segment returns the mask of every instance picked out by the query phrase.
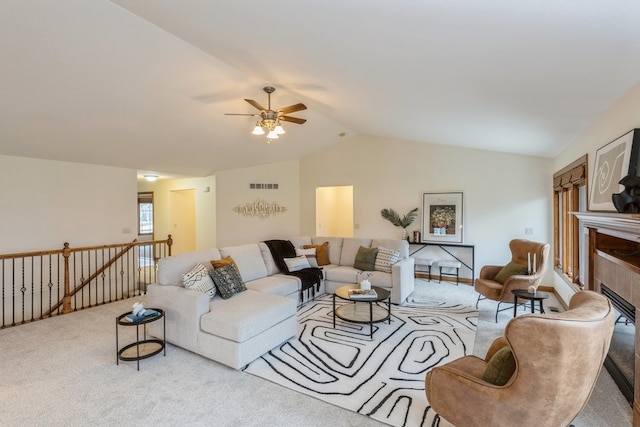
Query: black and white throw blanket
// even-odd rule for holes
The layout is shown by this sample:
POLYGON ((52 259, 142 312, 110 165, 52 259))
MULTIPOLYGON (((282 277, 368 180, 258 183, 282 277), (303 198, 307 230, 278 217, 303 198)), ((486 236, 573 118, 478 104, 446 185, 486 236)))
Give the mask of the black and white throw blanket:
POLYGON ((375 323, 373 341, 369 336, 369 325, 352 323, 336 319, 336 329, 333 328, 332 305, 331 296, 324 296, 298 310, 298 336, 269 352, 246 367, 245 371, 286 387, 394 426, 450 426, 432 410, 425 397, 424 382, 426 372, 436 366, 472 353, 478 316, 477 309, 460 305, 432 302, 413 303, 407 306, 391 306, 392 322, 375 323))
POLYGON ((322 278, 322 269, 316 267, 312 267, 301 270, 290 272, 283 258, 292 258, 296 257, 296 253, 294 245, 289 240, 269 240, 264 242, 271 252, 277 267, 285 274, 298 277, 301 281, 300 301, 304 301, 303 294, 309 288, 315 297, 315 292, 319 291, 322 278))

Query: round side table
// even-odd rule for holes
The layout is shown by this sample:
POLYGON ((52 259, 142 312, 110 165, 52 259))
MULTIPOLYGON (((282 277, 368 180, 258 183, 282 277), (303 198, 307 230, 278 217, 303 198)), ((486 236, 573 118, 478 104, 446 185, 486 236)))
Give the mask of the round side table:
POLYGON ((543 306, 543 300, 547 299, 550 295, 548 293, 537 291, 534 293, 530 293, 526 290, 521 289, 511 290, 514 296, 514 313, 513 317, 516 317, 517 313, 518 298, 530 301, 531 307, 531 313, 534 313, 535 303, 537 300, 539 303, 539 309, 541 313, 545 313, 543 306))

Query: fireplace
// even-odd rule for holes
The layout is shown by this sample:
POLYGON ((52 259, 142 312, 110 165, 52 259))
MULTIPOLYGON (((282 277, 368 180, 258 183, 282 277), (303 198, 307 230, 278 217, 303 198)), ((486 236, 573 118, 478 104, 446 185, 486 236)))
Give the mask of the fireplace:
POLYGON ((635 352, 635 309, 632 304, 624 299, 604 284, 600 284, 601 293, 607 297, 611 302, 616 312, 616 321, 609 351, 604 364, 613 379, 627 400, 632 404, 634 399, 635 367, 635 362, 634 358, 635 352))
POLYGON ((634 426, 640 427, 640 371, 634 367, 640 366, 640 334, 635 327, 636 319, 640 305, 640 214, 631 214, 576 212, 582 228, 588 232, 586 252, 588 261, 584 267, 587 287, 606 296, 611 302, 618 314, 609 352, 605 362, 605 366, 624 395, 633 405, 633 414, 634 426))

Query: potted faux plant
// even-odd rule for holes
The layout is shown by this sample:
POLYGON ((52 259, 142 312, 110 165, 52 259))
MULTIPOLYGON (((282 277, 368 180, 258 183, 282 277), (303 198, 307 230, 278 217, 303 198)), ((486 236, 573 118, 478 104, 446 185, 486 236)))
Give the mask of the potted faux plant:
POLYGON ((395 211, 392 209, 385 209, 387 208, 381 210, 381 216, 385 219, 391 222, 395 226, 403 228, 403 239, 407 240, 408 238, 407 228, 413 223, 417 216, 418 208, 414 208, 402 217, 395 211))

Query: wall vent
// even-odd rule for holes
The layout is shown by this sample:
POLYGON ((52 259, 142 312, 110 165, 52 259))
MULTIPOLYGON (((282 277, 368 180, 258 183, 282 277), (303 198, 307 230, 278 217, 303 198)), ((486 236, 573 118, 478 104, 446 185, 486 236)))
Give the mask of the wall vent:
POLYGON ((249 186, 250 189, 255 189, 262 190, 266 189, 270 190, 272 189, 277 190, 279 186, 279 184, 265 183, 250 183, 249 186))

